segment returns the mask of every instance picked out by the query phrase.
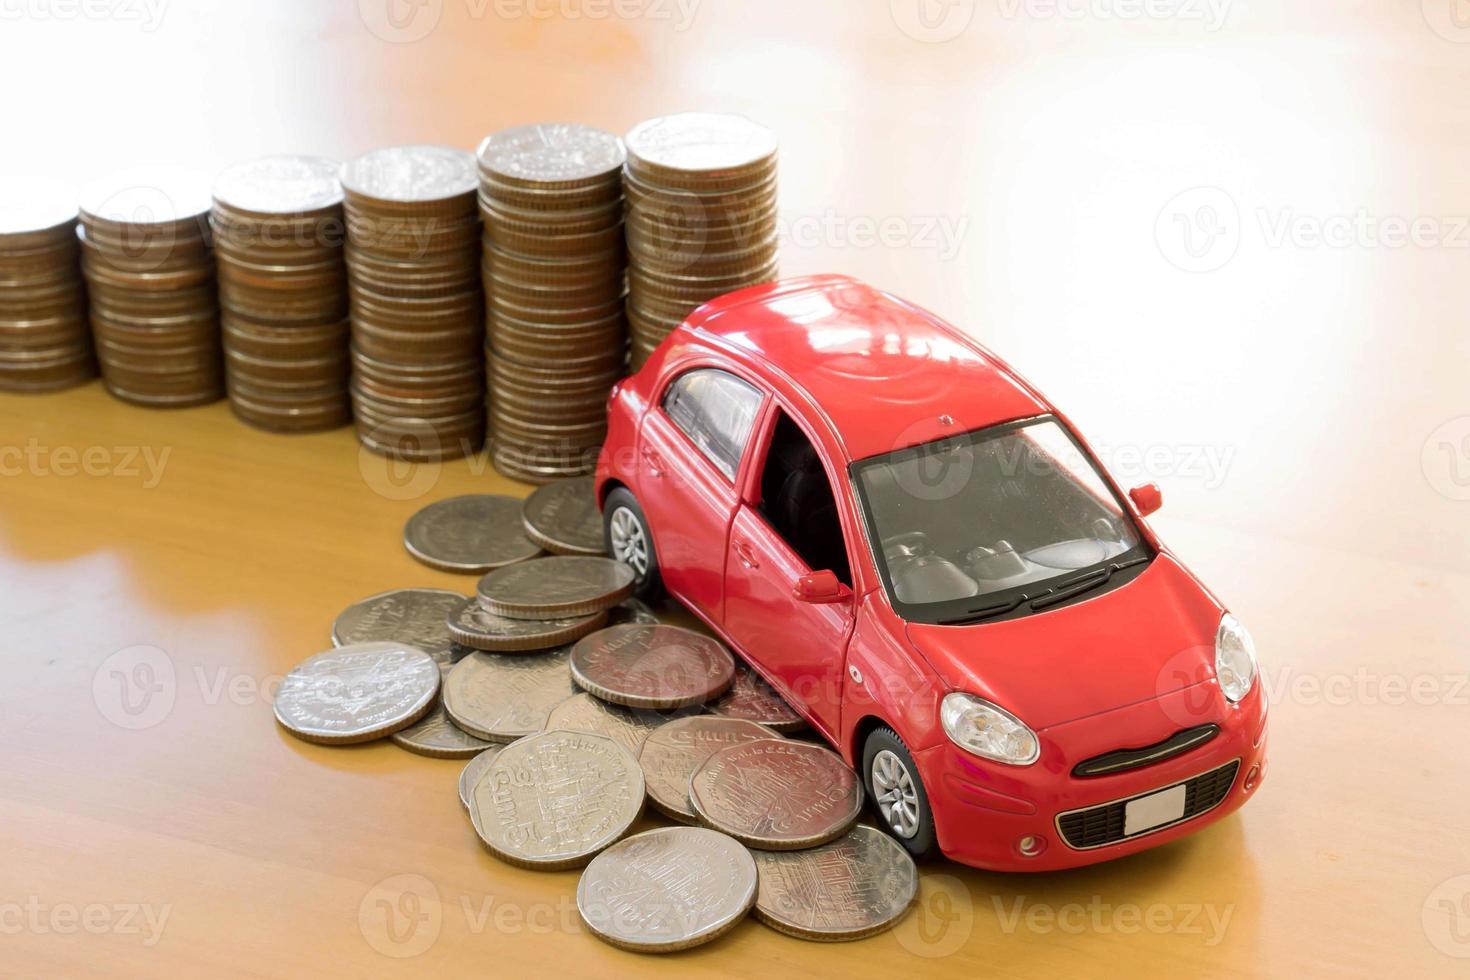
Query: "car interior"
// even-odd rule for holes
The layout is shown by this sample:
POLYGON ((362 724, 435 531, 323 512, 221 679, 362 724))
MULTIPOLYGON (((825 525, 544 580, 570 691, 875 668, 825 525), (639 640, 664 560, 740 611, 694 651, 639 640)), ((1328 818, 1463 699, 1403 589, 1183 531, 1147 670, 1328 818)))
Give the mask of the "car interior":
POLYGON ((832 570, 843 584, 851 586, 851 571, 835 500, 829 479, 816 450, 799 426, 780 409, 761 479, 759 510, 771 526, 813 570, 832 570))
POLYGON ((995 593, 1101 563, 1138 545, 1137 535, 1089 463, 1082 461, 1055 422, 1045 422, 979 442, 966 437, 858 467, 864 498, 875 522, 896 599, 905 603, 931 603, 995 593))

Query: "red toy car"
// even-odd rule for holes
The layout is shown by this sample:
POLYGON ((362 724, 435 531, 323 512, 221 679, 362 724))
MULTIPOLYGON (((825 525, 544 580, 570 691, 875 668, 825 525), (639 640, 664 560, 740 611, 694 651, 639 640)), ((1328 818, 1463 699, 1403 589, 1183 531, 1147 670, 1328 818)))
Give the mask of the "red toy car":
POLYGON ((989 869, 1042 871, 1078 866, 1130 854, 1188 835, 1238 809, 1259 785, 1265 764, 1267 707, 1249 634, 1158 540, 1143 519, 1162 502, 1156 485, 1121 492, 1062 414, 1003 362, 935 316, 849 278, 823 275, 740 290, 702 306, 666 340, 641 370, 615 387, 596 483, 611 553, 634 568, 643 596, 666 589, 715 630, 857 769, 889 830, 917 856, 939 850, 956 861, 989 869))

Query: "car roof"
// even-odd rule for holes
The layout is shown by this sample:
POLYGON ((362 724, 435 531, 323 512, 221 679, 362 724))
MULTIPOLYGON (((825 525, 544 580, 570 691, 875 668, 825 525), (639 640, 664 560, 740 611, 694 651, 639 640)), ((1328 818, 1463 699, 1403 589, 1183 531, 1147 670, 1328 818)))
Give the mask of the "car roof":
POLYGON ((970 338, 932 314, 851 277, 830 275, 793 279, 740 290, 707 303, 692 314, 684 326, 691 336, 734 357, 758 376, 779 381, 805 395, 827 417, 850 462, 1051 410, 1041 395, 1008 366, 970 338))

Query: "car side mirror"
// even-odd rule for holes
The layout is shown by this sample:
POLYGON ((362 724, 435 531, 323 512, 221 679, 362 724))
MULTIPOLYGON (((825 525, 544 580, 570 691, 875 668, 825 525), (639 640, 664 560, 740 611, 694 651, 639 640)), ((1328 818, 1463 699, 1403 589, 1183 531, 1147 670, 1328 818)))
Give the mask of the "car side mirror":
POLYGON ((1159 510, 1162 505, 1162 492, 1156 483, 1149 483, 1135 487, 1129 491, 1129 495, 1141 515, 1145 517, 1159 510))
POLYGON ((839 580, 832 570, 820 570, 803 576, 798 579, 793 590, 796 597, 802 601, 815 604, 829 604, 845 601, 851 594, 851 590, 839 580))

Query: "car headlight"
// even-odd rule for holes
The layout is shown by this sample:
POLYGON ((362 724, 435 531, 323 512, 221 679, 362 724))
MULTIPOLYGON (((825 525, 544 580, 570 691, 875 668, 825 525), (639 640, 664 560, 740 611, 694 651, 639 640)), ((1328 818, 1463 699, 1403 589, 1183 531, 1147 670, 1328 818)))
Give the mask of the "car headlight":
POLYGON ((980 756, 1013 765, 1029 765, 1037 760, 1040 753, 1039 740, 1032 730, 1012 714, 980 698, 958 692, 948 694, 941 703, 940 721, 948 737, 960 747, 980 756))
POLYGON ((1240 702, 1250 691, 1257 675, 1257 659, 1253 641, 1248 631, 1234 617, 1227 613, 1222 617, 1217 633, 1215 648, 1215 665, 1218 682, 1225 697, 1232 703, 1240 702))

